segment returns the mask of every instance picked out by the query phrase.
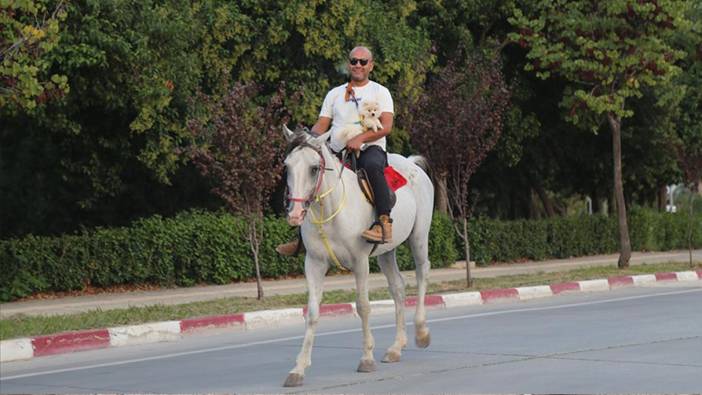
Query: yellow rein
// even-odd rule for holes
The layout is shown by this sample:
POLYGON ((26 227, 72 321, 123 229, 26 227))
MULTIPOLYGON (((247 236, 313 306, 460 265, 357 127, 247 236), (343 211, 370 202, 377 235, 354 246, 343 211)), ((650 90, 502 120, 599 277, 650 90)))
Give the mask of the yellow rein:
MULTIPOLYGON (((318 219, 315 215, 311 205, 310 208, 310 213, 312 217, 311 222, 316 225, 324 246, 338 270, 345 271, 350 271, 341 264, 331 247, 327 236, 323 228, 323 224, 329 222, 339 214, 343 208, 346 202, 346 195, 345 184, 340 173, 340 179, 343 189, 343 193, 341 202, 336 210, 326 219, 318 219)), ((323 210, 324 208, 323 199, 331 193, 336 188, 333 187, 315 198, 315 202, 319 204, 320 207, 319 212, 319 218, 323 217, 323 210)))

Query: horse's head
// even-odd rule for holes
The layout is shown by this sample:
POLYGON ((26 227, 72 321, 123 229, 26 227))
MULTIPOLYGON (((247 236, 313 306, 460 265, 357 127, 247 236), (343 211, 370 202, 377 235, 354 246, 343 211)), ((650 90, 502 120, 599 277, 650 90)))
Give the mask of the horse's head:
POLYGON ((324 152, 325 148, 324 144, 328 137, 327 133, 316 138, 303 130, 290 131, 284 124, 283 131, 289 143, 288 153, 284 162, 286 167, 287 173, 288 198, 290 202, 288 209, 288 223, 293 226, 299 226, 303 223, 307 209, 319 192, 322 184, 326 161, 324 152))

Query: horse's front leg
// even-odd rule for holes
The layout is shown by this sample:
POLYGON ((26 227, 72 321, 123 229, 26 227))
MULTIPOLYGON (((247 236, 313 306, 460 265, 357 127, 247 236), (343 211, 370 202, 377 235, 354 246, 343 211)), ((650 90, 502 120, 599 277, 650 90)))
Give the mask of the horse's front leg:
POLYGON ((371 372, 376 370, 376 367, 373 354, 374 344, 374 339, 370 330, 369 317, 371 312, 368 291, 368 282, 369 270, 368 257, 354 266, 354 273, 356 282, 357 294, 356 307, 362 323, 363 343, 363 352, 361 360, 357 369, 358 372, 371 372))
POLYGON ((284 384, 285 387, 302 386, 305 369, 311 365, 311 353, 314 341, 315 333, 319 318, 319 312, 323 291, 323 280, 329 265, 325 262, 312 259, 307 255, 305 261, 305 273, 308 291, 308 308, 306 318, 306 328, 302 348, 297 357, 295 367, 290 371, 284 384))
POLYGON ((387 350, 381 362, 396 362, 400 361, 402 350, 407 345, 407 338, 405 326, 404 306, 405 302, 405 284, 396 262, 396 258, 395 249, 382 255, 378 256, 378 262, 381 269, 387 279, 389 288, 395 303, 396 332, 395 341, 387 350))

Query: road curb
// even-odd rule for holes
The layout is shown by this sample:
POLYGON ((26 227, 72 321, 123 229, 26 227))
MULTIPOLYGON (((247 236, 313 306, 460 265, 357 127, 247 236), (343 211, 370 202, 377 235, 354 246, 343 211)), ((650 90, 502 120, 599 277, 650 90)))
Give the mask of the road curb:
MULTIPOLYGON (((267 328, 303 322, 308 311, 306 307, 258 311, 234 314, 184 319, 179 321, 167 321, 128 326, 61 333, 50 335, 0 341, 0 362, 9 362, 65 353, 158 342, 178 340, 183 336, 214 328, 249 330, 265 327, 267 328)), ((479 292, 473 292, 427 295, 424 302, 427 307, 444 309, 459 306, 486 304, 551 297, 566 293, 579 292, 600 292, 625 287, 646 286, 657 282, 686 281, 702 281, 702 270, 692 271, 659 273, 644 275, 616 276, 605 279, 579 281, 537 286, 484 290, 479 292)), ((357 315, 355 305, 350 303, 320 305, 320 316, 357 315)), ((371 301, 372 310, 379 313, 394 311, 394 305, 392 300, 371 301)), ((404 306, 409 307, 416 306, 417 297, 408 297, 404 306)))

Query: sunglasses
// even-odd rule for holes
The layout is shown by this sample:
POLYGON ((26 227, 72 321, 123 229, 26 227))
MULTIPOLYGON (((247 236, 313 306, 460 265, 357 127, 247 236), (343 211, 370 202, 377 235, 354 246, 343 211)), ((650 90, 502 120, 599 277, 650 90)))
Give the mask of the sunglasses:
POLYGON ((361 66, 365 66, 368 64, 369 60, 370 59, 362 59, 356 58, 352 58, 348 60, 350 64, 355 66, 356 64, 360 62, 361 66))

